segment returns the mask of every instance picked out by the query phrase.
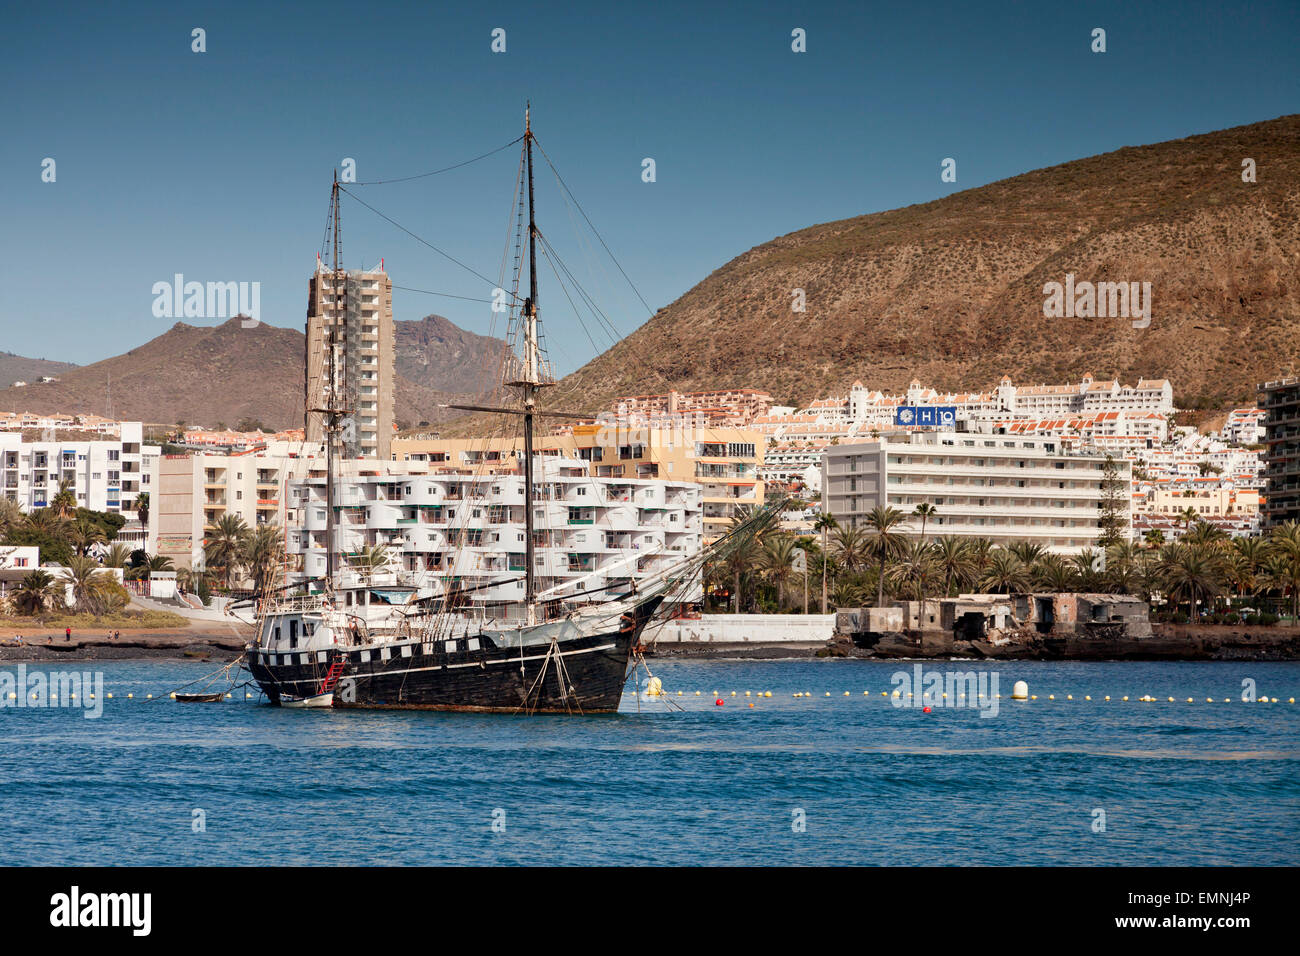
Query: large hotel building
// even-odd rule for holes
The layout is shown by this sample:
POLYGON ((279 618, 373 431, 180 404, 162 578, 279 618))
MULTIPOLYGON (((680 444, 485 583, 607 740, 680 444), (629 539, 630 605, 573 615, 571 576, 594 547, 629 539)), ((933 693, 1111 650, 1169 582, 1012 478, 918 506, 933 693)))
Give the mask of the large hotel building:
MULTIPOLYGON (((1105 478, 1106 458, 1099 454, 1068 453, 1057 440, 1012 438, 959 432, 890 433, 875 441, 828 447, 823 467, 823 506, 841 525, 864 527, 867 514, 876 506, 889 506, 910 515, 921 502, 933 505, 937 513, 926 521, 925 534, 985 537, 1002 546, 1022 540, 1043 544, 1051 552, 1071 554, 1097 545, 1105 478)), ((1118 506, 1122 511, 1126 535, 1131 535, 1131 462, 1115 458, 1118 506)), ((920 518, 912 518, 904 532, 920 534, 920 518)))
POLYGON ((1266 448, 1263 456, 1266 485, 1261 525, 1267 529, 1289 521, 1300 521, 1300 377, 1289 377, 1262 384, 1259 388, 1259 407, 1263 410, 1266 448))
POLYGON ((340 372, 338 378, 351 425, 345 424, 342 436, 345 457, 389 460, 394 421, 395 339, 390 278, 384 271, 354 271, 338 276, 319 262, 310 280, 306 332, 306 440, 310 443, 324 441, 324 416, 312 410, 323 408, 328 362, 327 347, 329 327, 338 327, 340 372))

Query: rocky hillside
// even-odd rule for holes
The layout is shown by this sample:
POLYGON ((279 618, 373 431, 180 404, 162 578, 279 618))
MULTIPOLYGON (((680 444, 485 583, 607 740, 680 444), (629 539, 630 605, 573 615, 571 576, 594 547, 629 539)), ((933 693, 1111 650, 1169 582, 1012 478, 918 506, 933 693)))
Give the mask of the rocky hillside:
MULTIPOLYGON (((234 424, 247 416, 275 429, 302 425, 305 339, 302 331, 263 324, 244 329, 238 317, 212 328, 179 323, 158 337, 122 355, 59 373, 60 382, 0 389, 0 409, 16 411, 86 413, 159 423, 234 424)), ((397 324, 396 418, 403 423, 438 422, 451 416, 438 403, 472 400, 489 389, 498 377, 500 341, 463 332, 442 317, 431 316, 423 321, 397 324), (436 385, 444 372, 452 381, 451 387, 436 385), (401 369, 417 371, 419 379, 408 378, 401 369), (420 348, 433 349, 435 354, 419 356, 420 348)))
POLYGON ((76 366, 70 363, 25 357, 6 352, 0 352, 0 388, 7 387, 16 381, 33 382, 44 376, 59 377, 76 366))
POLYGON ((1256 383, 1296 370, 1300 357, 1300 115, 1106 154, 1042 169, 919 205, 815 226, 759 245, 722 266, 614 348, 566 378, 546 396, 553 407, 601 407, 615 396, 649 391, 747 386, 768 389, 779 403, 798 403, 845 388, 857 378, 873 388, 899 390, 915 377, 941 388, 992 387, 1004 372, 1020 383, 1060 382, 1092 371, 1097 377, 1169 377, 1183 407, 1211 408, 1253 400, 1256 383), (1045 283, 1064 283, 1068 273, 1078 282, 1150 282, 1152 305, 1150 326, 1142 329, 1121 318, 1044 318, 1045 283), (792 290, 805 290, 807 312, 792 312, 792 290), (1243 182, 1243 159, 1254 159, 1257 182, 1243 182))

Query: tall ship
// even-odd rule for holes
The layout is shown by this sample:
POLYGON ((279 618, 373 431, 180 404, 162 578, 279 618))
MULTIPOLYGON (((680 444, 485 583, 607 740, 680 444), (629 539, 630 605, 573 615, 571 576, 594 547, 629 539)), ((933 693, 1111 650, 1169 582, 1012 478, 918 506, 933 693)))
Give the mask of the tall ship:
MULTIPOLYGON (((322 416, 325 442, 325 573, 256 594, 249 602, 256 612, 256 637, 246 646, 244 664, 271 703, 293 707, 389 708, 479 712, 597 714, 617 711, 645 629, 700 580, 705 562, 759 531, 777 513, 774 503, 758 511, 711 545, 661 564, 651 576, 611 576, 604 586, 574 590, 573 582, 539 589, 536 520, 542 458, 533 454, 535 422, 539 417, 588 417, 538 409, 539 393, 552 382, 540 345, 532 128, 527 112, 516 193, 522 227, 526 177, 528 295, 511 306, 509 345, 501 382, 517 400, 504 406, 457 405, 465 411, 504 413, 522 424, 522 499, 524 550, 520 575, 467 586, 451 573, 410 572, 390 556, 364 567, 338 560, 337 527, 343 503, 338 500, 340 452, 354 409, 339 376, 348 343, 336 322, 327 331, 322 407, 307 409, 322 416), (522 581, 521 599, 483 604, 472 600, 472 592, 522 581)), ((339 262, 339 182, 336 173, 331 195, 334 303, 353 293, 339 262)), ((474 492, 487 491, 482 482, 463 485, 474 492)), ((393 480, 408 484, 419 479, 405 474, 393 480)), ((523 265, 517 260, 516 291, 523 265)))

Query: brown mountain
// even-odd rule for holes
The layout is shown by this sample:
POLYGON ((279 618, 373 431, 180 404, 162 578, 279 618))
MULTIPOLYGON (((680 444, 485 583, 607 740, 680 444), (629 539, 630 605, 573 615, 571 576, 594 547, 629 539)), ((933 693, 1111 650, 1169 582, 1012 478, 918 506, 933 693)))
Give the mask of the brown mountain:
POLYGON ((6 352, 0 352, 0 387, 7 387, 16 381, 33 382, 44 376, 61 376, 70 369, 77 368, 74 364, 44 359, 29 358, 6 352))
POLYGON ((499 375, 505 345, 502 340, 466 331, 440 315, 432 314, 417 321, 395 321, 395 364, 397 373, 415 384, 443 391, 463 393, 480 393, 491 387, 499 375))
POLYGON ((797 403, 844 389, 857 378, 872 388, 899 390, 915 377, 944 389, 992 387, 1005 372, 1020 384, 1074 380, 1087 371, 1099 377, 1168 377, 1182 406, 1208 408, 1253 400, 1256 383, 1295 371, 1300 357, 1300 116, 1292 115, 1253 125, 1118 151, 1035 171, 920 205, 814 226, 758 246, 721 267, 623 341, 567 378, 546 395, 552 406, 600 408, 615 396, 653 391, 748 386, 769 390, 778 402, 797 403), (1083 282, 1151 282, 1152 322, 1143 330, 1120 318, 1044 318, 1045 283, 1064 282, 1067 272, 1083 282), (807 312, 791 312, 794 289, 805 290, 807 312), (1256 163, 1257 183, 1242 182, 1244 158, 1256 163))
MULTIPOLYGON (((60 373, 60 382, 0 389, 0 409, 39 412, 89 413, 157 423, 233 424, 247 416, 274 428, 301 427, 303 415, 304 333, 263 323, 244 329, 238 317, 217 326, 202 327, 179 323, 161 335, 125 354, 60 373)), ((401 422, 440 421, 452 416, 437 404, 476 398, 497 380, 497 363, 478 378, 484 384, 474 389, 475 378, 463 369, 486 366, 486 356, 499 353, 500 340, 476 336, 457 341, 459 359, 437 357, 424 366, 427 372, 423 381, 412 381, 399 372, 396 383, 396 417, 401 422), (431 387, 440 366, 454 361, 462 367, 454 381, 466 391, 431 387)), ((403 325, 424 326, 425 322, 397 323, 398 350, 410 364, 421 337, 403 335, 403 325)), ((442 319, 450 330, 435 323, 440 334, 452 341, 459 329, 442 319)))

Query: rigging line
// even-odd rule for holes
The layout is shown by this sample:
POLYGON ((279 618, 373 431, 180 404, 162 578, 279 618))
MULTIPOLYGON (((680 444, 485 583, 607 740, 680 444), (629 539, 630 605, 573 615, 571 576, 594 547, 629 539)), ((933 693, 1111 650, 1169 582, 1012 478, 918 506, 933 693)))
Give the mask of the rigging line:
POLYGON ((611 336, 611 347, 618 344, 623 338, 607 315, 603 312, 595 302, 594 298, 590 295, 547 239, 539 231, 538 236, 543 241, 543 250, 554 257, 577 290, 584 303, 598 321, 611 336))
MULTIPOLYGON (((450 261, 464 269, 483 281, 496 287, 489 278, 414 233, 340 185, 339 190, 347 194, 356 201, 414 239, 450 261)), ((507 296, 513 293, 506 292, 507 296)))
POLYGON ((397 285, 393 285, 392 288, 400 290, 470 301, 490 303, 494 300, 489 299, 445 293, 397 285))
POLYGON ((570 294, 567 286, 564 282, 560 272, 548 251, 548 244, 544 241, 542 247, 543 256, 551 267, 559 285, 574 312, 575 316, 594 351, 598 353, 601 351, 595 342, 570 294))
POLYGON ((502 146, 469 160, 429 172, 403 177, 354 183, 351 185, 364 186, 404 182, 433 176, 445 172, 460 168, 486 158, 511 147, 525 138, 521 136, 502 146))
POLYGON ((612 252, 609 247, 561 176, 537 138, 533 135, 533 140, 562 187, 573 201, 575 206, 612 260, 649 315, 653 316, 654 312, 642 296, 637 288, 612 252))

